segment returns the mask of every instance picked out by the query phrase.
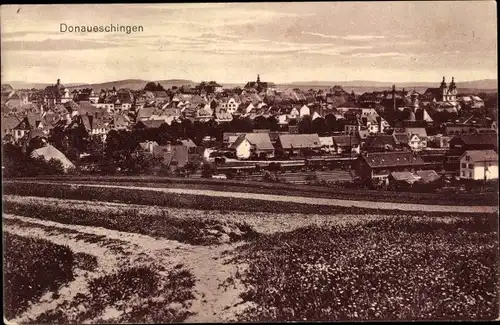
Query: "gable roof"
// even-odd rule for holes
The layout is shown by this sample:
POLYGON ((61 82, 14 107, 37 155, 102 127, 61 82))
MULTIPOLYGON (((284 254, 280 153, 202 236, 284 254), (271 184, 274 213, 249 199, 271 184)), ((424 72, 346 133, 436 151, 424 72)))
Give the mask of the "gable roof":
POLYGON ((427 133, 425 128, 421 127, 405 127, 405 133, 410 134, 415 134, 419 136, 420 137, 427 137, 427 133))
POLYGON ((337 147, 341 147, 356 146, 360 144, 360 141, 358 137, 352 136, 342 135, 338 135, 340 136, 332 136, 332 139, 335 144, 337 147))
POLYGON ((470 157, 470 161, 475 162, 485 162, 483 161, 492 162, 498 162, 498 155, 495 151, 491 150, 468 150, 464 152, 460 158, 461 160, 464 156, 468 156, 470 157))
POLYGON ((371 136, 367 138, 367 140, 365 144, 366 147, 373 148, 384 148, 388 145, 393 147, 394 149, 398 144, 394 136, 392 135, 374 135, 376 136, 371 136))
POLYGON ((284 134, 279 137, 281 145, 284 149, 292 149, 313 148, 320 148, 321 146, 320 140, 318 134, 284 134))
POLYGON ((333 138, 330 136, 326 136, 328 137, 319 137, 321 145, 324 146, 333 146, 334 142, 333 143, 333 138))
POLYGON ((181 140, 181 143, 185 146, 189 148, 193 148, 197 147, 194 142, 190 139, 185 139, 187 140, 181 140))
POLYGON ((420 171, 416 171, 415 174, 421 178, 420 181, 420 182, 427 183, 433 182, 437 180, 441 177, 435 170, 422 170, 420 171))
POLYGON ((413 183, 419 179, 421 178, 417 176, 410 172, 402 171, 404 172, 392 172, 390 173, 390 177, 397 181, 403 181, 409 183, 413 183))
POLYGON ((421 157, 415 153, 409 152, 402 151, 398 152, 391 152, 369 153, 360 157, 367 163, 369 167, 374 168, 399 167, 400 166, 420 166, 425 164, 421 157))
POLYGON ((497 135, 495 134, 467 134, 469 135, 464 135, 460 136, 460 139, 467 145, 478 145, 491 144, 497 146, 497 135))
POLYGON ((229 149, 235 150, 241 144, 246 141, 245 134, 241 134, 243 135, 239 135, 234 142, 230 145, 229 149))
POLYGON ((245 137, 247 140, 259 150, 274 150, 274 146, 272 144, 269 135, 266 133, 247 133, 245 137))
POLYGON ((54 147, 50 145, 48 145, 48 146, 33 150, 33 152, 29 155, 33 158, 43 157, 47 161, 53 158, 58 160, 62 163, 64 168, 67 169, 71 167, 75 167, 75 166, 64 154, 54 147))

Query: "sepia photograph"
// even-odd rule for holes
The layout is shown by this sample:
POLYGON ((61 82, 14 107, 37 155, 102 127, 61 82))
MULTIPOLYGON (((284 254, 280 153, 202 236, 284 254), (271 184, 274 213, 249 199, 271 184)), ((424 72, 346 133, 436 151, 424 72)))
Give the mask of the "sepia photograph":
POLYGON ((228 2, 200 3, 2 5, 0 9, 3 317, 5 324, 247 323, 274 322, 445 321, 490 321, 500 319, 499 244, 497 2, 483 1, 228 2))

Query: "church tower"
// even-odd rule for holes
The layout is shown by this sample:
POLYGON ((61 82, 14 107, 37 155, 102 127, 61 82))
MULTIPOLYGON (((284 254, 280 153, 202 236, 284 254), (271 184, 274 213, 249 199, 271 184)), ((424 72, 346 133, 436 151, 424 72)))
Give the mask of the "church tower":
POLYGON ((444 75, 440 86, 440 91, 442 96, 442 100, 440 101, 444 102, 447 101, 447 95, 448 89, 447 85, 445 81, 445 78, 444 75))
POLYGON ((452 103, 456 103, 457 89, 456 85, 454 81, 454 77, 452 77, 452 80, 449 86, 448 91, 448 101, 452 103))
POLYGON ((257 78, 256 82, 257 80, 257 84, 260 84, 260 76, 258 73, 257 78))

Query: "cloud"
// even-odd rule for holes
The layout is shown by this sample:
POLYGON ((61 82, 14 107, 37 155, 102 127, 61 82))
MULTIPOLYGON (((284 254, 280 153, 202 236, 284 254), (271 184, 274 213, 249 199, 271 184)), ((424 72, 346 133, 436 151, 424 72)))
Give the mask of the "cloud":
POLYGON ((329 35, 320 33, 312 32, 304 32, 303 30, 302 34, 317 36, 323 38, 331 39, 344 40, 365 40, 380 39, 384 39, 385 37, 386 36, 376 35, 348 35, 344 36, 334 35, 329 35))
POLYGON ((8 51, 58 51, 62 53, 67 50, 101 49, 106 48, 123 46, 122 44, 105 42, 86 41, 75 39, 63 39, 59 40, 51 39, 47 39, 42 41, 2 41, 2 49, 8 51))

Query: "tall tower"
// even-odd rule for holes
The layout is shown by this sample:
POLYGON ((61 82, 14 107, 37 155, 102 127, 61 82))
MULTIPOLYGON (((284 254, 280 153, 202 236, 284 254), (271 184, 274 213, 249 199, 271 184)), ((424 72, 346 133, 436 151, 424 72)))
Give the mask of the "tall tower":
POLYGON ((454 81, 454 77, 452 77, 452 80, 449 86, 448 93, 448 101, 454 103, 456 102, 457 89, 456 85, 454 81))
POLYGON ((444 102, 447 101, 447 94, 448 90, 447 85, 445 81, 445 77, 443 75, 443 79, 440 86, 441 96, 442 94, 442 100, 440 101, 444 102))
POLYGON ((417 109, 419 108, 418 97, 418 93, 414 90, 411 95, 411 107, 413 112, 416 113, 417 109))
POLYGON ((257 79, 257 83, 260 84, 260 76, 258 73, 257 79))

